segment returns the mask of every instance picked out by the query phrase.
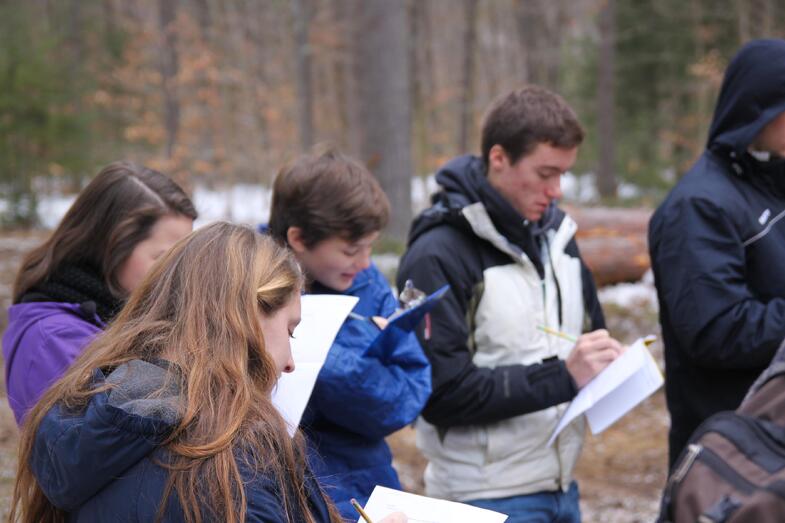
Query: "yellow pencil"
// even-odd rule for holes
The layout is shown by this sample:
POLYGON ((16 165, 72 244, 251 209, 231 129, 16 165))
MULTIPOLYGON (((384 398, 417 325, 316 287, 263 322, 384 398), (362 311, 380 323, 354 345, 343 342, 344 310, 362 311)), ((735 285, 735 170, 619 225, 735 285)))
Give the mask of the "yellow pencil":
POLYGON ((352 498, 350 501, 352 505, 366 523, 372 523, 372 520, 370 518, 363 509, 356 499, 352 498))
POLYGON ((538 325, 537 328, 542 331, 548 334, 553 335, 574 343, 577 341, 577 338, 571 335, 548 327, 543 325, 538 325))

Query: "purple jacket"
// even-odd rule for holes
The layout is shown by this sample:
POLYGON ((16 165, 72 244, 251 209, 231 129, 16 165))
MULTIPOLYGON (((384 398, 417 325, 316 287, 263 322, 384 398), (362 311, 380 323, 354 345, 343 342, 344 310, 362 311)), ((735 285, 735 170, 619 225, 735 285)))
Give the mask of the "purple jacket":
POLYGON ((20 426, 24 416, 35 404, 51 384, 57 380, 101 329, 98 325, 104 325, 94 312, 83 309, 79 304, 51 302, 32 302, 13 305, 9 309, 9 323, 1 341, 5 365, 5 375, 8 401, 20 426))

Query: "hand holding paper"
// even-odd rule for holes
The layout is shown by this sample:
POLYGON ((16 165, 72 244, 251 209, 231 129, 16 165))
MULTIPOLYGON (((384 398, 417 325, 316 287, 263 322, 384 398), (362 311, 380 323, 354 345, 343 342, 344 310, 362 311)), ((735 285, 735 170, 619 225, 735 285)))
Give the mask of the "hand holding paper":
POLYGON ((349 317, 354 320, 363 321, 369 321, 381 330, 384 330, 391 325, 407 332, 414 330, 427 313, 432 309, 449 289, 449 285, 445 285, 433 293, 419 301, 418 304, 407 309, 401 309, 386 318, 380 316, 366 317, 353 312, 349 312, 349 317))
POLYGON ((580 391, 570 404, 558 424, 547 444, 550 446, 563 428, 578 416, 585 413, 592 433, 596 434, 604 430, 654 392, 663 384, 663 378, 657 365, 647 348, 654 337, 647 337, 636 340, 625 352, 609 365, 585 386, 580 391))
POLYGON ((388 318, 388 324, 386 328, 395 327, 405 331, 413 331, 419 324, 428 312, 433 309, 444 295, 449 289, 449 285, 445 285, 425 298, 416 306, 397 312, 388 318))

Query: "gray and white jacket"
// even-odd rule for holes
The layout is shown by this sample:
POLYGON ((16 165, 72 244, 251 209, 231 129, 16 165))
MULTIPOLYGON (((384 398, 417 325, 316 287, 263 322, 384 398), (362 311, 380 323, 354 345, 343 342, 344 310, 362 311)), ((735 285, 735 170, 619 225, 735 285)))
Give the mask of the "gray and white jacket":
POLYGON ((427 292, 449 283, 452 291, 434 311, 419 336, 433 367, 433 394, 417 424, 417 443, 429 461, 425 476, 427 495, 457 500, 490 499, 568 488, 583 440, 583 422, 580 418, 562 433, 551 448, 545 445, 567 403, 576 393, 576 386, 563 364, 573 344, 545 334, 536 327, 541 324, 577 336, 586 331, 604 327, 604 320, 591 276, 581 259, 575 241, 576 223, 554 205, 537 225, 528 223, 488 184, 481 159, 465 155, 452 161, 436 176, 443 190, 434 197, 434 204, 415 221, 398 274, 399 287, 407 278, 427 292))

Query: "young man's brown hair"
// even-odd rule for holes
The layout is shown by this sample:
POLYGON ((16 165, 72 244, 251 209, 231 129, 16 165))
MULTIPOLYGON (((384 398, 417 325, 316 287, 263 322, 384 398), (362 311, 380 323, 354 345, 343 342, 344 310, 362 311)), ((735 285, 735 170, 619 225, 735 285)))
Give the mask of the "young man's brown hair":
POLYGON ((271 212, 269 226, 271 235, 281 243, 286 243, 288 228, 293 227, 301 228, 304 245, 310 249, 324 239, 336 236, 352 242, 383 229, 387 225, 390 211, 389 201, 378 183, 368 170, 351 158, 333 150, 303 156, 281 170, 274 181, 271 212))
POLYGON ((509 157, 510 164, 514 164, 522 157, 532 152, 538 143, 546 143, 558 148, 571 149, 580 145, 584 137, 584 132, 574 112, 562 97, 544 88, 533 85, 528 85, 500 97, 495 100, 486 114, 482 125, 481 142, 482 157, 487 166, 490 148, 497 144, 503 148, 509 157))

